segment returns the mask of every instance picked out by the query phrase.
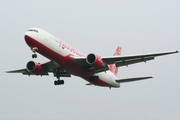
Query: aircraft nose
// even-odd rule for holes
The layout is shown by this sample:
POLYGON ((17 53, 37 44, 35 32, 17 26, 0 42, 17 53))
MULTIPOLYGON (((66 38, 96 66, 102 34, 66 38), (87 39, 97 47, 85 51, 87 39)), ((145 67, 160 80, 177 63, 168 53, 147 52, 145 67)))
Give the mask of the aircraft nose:
POLYGON ((32 40, 29 34, 26 32, 24 36, 25 41, 28 45, 29 46, 31 47, 32 45, 32 41, 31 43, 32 40))
POLYGON ((24 35, 25 41, 27 37, 31 35, 27 34, 29 33, 27 32, 26 31, 24 35))
POLYGON ((24 38, 26 43, 29 45, 27 46, 34 47, 34 44, 37 38, 37 34, 36 33, 32 33, 32 31, 29 31, 25 32, 24 38))

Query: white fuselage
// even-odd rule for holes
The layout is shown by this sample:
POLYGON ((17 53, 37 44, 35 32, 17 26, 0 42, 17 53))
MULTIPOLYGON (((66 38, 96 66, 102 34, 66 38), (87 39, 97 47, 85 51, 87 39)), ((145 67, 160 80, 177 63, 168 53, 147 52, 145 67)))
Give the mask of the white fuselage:
POLYGON ((95 81, 90 81, 88 80, 91 75, 92 77, 92 73, 91 73, 76 63, 71 59, 71 56, 86 56, 80 52, 72 47, 68 45, 64 42, 59 40, 55 37, 49 33, 43 30, 38 28, 33 28, 38 31, 34 31, 30 30, 25 33, 25 37, 31 38, 29 39, 25 39, 27 44, 32 48, 32 47, 36 47, 38 48, 37 52, 54 62, 58 64, 59 66, 60 67, 64 69, 68 72, 76 76, 78 76, 90 82, 95 85, 109 87, 120 87, 120 84, 116 82, 117 78, 112 72, 108 70, 103 72, 93 74, 99 77, 99 80, 95 81))

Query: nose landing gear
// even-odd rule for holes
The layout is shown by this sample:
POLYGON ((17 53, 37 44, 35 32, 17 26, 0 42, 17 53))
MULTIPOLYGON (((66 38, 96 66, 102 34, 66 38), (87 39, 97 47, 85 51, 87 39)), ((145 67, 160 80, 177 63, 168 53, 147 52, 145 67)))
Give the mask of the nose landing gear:
POLYGON ((37 58, 37 54, 33 53, 35 54, 32 54, 32 58, 37 58))
POLYGON ((37 58, 37 54, 35 52, 39 49, 36 47, 32 47, 31 49, 34 54, 32 54, 32 58, 37 58))

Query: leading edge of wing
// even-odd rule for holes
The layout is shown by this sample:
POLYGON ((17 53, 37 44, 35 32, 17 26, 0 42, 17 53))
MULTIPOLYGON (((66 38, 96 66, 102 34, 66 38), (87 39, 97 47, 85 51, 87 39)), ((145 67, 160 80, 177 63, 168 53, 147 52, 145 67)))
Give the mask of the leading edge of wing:
MULTIPOLYGON (((19 70, 6 71, 4 72, 9 73, 22 73, 24 75, 35 75, 31 73, 26 69, 17 69, 19 70)), ((48 72, 42 72, 41 76, 42 75, 49 75, 48 72)))
POLYGON ((19 69, 17 70, 5 71, 7 73, 23 73, 28 72, 27 69, 19 69))
POLYGON ((118 83, 132 82, 142 80, 153 78, 154 77, 150 76, 148 77, 141 77, 131 78, 119 79, 115 81, 118 83))
POLYGON ((105 62, 108 64, 112 64, 118 61, 124 60, 128 60, 132 59, 143 58, 141 59, 149 57, 154 57, 166 55, 171 54, 180 53, 177 51, 172 51, 174 52, 170 51, 172 52, 164 52, 160 53, 148 54, 134 55, 119 56, 115 56, 103 57, 102 58, 104 61, 105 62))

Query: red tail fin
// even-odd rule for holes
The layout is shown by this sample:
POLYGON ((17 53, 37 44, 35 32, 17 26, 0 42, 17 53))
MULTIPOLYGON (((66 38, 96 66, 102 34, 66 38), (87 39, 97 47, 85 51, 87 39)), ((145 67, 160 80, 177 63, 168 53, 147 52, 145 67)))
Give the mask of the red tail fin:
MULTIPOLYGON (((109 70, 113 73, 115 73, 113 74, 117 76, 118 72, 118 66, 117 68, 115 64, 110 64, 109 66, 109 70)), ((116 56, 120 56, 121 54, 121 47, 118 46, 114 54, 112 55, 116 56)))

